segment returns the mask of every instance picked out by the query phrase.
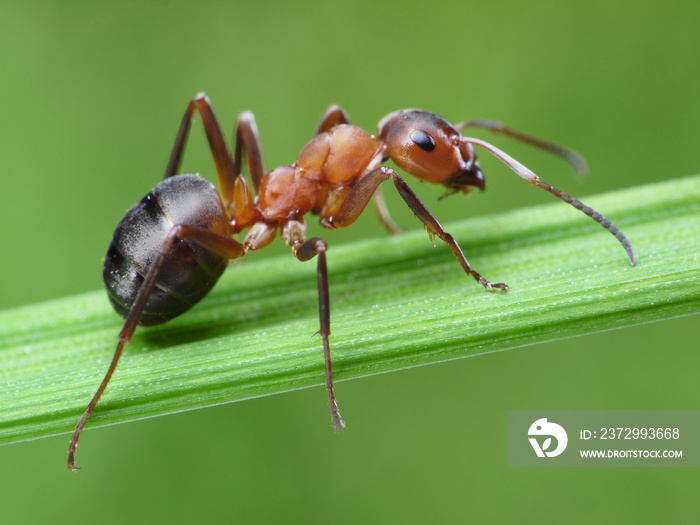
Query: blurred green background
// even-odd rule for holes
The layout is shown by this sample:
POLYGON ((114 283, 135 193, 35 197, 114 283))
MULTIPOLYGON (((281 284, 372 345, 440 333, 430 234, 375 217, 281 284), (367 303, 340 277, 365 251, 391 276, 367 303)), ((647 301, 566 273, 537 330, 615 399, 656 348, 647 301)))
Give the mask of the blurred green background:
MULTIPOLYGON (((518 158, 549 182, 577 196, 697 173, 700 168, 697 140, 700 135, 699 5, 695 2, 609 1, 311 2, 289 2, 4 2, 0 9, 1 191, 0 308, 8 308, 101 288, 101 260, 121 215, 160 180, 185 105, 196 92, 206 90, 228 135, 239 112, 250 108, 257 116, 268 167, 292 162, 330 103, 341 103, 355 123, 372 132, 383 115, 408 106, 431 110, 451 120, 494 119, 584 152, 592 172, 585 181, 577 180, 562 162, 502 138, 481 134, 518 158)), ((0 510, 3 523, 128 522, 200 522, 377 523, 466 521, 493 522, 589 522, 688 523, 698 518, 698 469, 513 469, 507 467, 507 411, 517 409, 698 409, 697 316, 346 382, 336 386, 349 429, 337 435, 326 428, 323 387, 92 431, 79 459, 85 469, 76 475, 64 470, 69 435, 0 447, 0 510)), ((443 190, 413 185, 443 222, 552 200, 551 195, 530 188, 498 163, 481 155, 489 186, 486 193, 435 201, 443 190)), ((199 122, 195 123, 183 170, 215 178, 199 122)), ((386 235, 372 212, 347 231, 328 233, 314 225, 310 234, 322 233, 332 246, 358 237, 386 235)), ((385 192, 395 219, 407 229, 420 226, 390 190, 385 192)), ((243 262, 288 250, 280 242, 243 262)))

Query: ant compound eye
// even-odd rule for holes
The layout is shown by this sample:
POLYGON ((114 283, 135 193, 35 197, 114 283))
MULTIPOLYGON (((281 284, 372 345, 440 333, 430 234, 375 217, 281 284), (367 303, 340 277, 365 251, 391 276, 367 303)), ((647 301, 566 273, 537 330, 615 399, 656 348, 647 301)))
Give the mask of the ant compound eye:
POLYGON ((435 140, 429 135, 423 131, 418 130, 411 133, 410 136, 411 140, 422 149, 427 152, 431 152, 435 149, 436 145, 435 140))

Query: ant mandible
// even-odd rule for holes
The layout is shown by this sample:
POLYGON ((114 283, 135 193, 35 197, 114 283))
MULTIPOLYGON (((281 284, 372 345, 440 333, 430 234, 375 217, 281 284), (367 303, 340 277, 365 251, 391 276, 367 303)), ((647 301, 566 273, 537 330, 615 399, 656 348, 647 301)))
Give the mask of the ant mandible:
POLYGON ((536 185, 574 206, 609 230, 624 247, 632 265, 635 255, 625 235, 611 222, 581 202, 543 182, 533 172, 497 148, 479 139, 460 136, 460 131, 469 127, 485 128, 561 156, 581 171, 585 165, 582 158, 571 150, 513 130, 493 122, 467 121, 454 126, 435 114, 419 110, 395 111, 380 121, 376 137, 349 123, 344 110, 332 105, 323 116, 313 139, 304 146, 294 164, 278 167, 266 174, 258 132, 253 113, 245 112, 238 117, 233 158, 207 96, 199 94, 190 101, 182 120, 163 180, 127 213, 116 229, 104 263, 104 278, 112 306, 126 319, 109 369, 81 418, 70 442, 68 468, 76 470, 74 458, 80 434, 113 374, 125 344, 130 342, 137 325, 158 325, 183 313, 207 295, 230 261, 271 244, 278 230, 296 258, 302 262, 317 257, 320 329, 325 363, 325 376, 333 425, 337 430, 346 426, 340 415, 333 386, 329 340, 330 330, 329 291, 325 240, 316 237, 306 240, 304 216, 309 213, 319 214, 321 224, 329 230, 351 226, 373 197, 380 219, 390 231, 396 231, 379 193, 380 184, 390 178, 400 195, 427 229, 432 242, 435 235, 448 245, 465 271, 490 291, 508 289, 504 283, 491 283, 472 268, 455 240, 423 204, 400 175, 381 164, 390 158, 398 167, 422 180, 444 186, 451 192, 469 193, 473 186, 483 190, 486 184, 472 146, 485 148, 531 185, 536 185), (212 153, 220 192, 198 175, 177 175, 194 111, 199 111, 212 153), (254 199, 240 170, 244 153, 256 195, 254 199), (242 243, 232 237, 245 229, 249 230, 242 243))

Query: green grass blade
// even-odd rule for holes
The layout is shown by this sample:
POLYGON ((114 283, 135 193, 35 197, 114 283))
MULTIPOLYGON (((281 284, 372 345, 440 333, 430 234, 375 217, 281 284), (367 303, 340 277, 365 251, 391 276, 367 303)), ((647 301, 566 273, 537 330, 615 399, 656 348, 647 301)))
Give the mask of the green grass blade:
MULTIPOLYGON (((617 241, 588 218, 560 202, 446 225, 477 270, 494 282, 505 281, 510 287, 508 294, 490 294, 464 274, 446 246, 431 247, 424 230, 334 247, 332 243, 328 254, 331 291, 332 332, 331 341, 336 381, 668 318, 700 312, 698 240, 700 236, 700 175, 591 197, 584 201, 610 218, 629 236, 637 254, 637 267, 631 267, 617 241)), ((138 330, 100 404, 87 425, 91 428, 323 384, 322 340, 312 336, 318 329, 315 263, 301 264, 289 256, 253 261, 254 255, 229 269, 211 294, 189 313, 161 327, 138 330)), ((111 359, 122 322, 113 312, 103 291, 0 312, 0 444, 71 432, 100 382, 111 359)), ((342 385, 338 393, 342 411, 342 385)), ((319 413, 320 424, 328 415, 319 413)))

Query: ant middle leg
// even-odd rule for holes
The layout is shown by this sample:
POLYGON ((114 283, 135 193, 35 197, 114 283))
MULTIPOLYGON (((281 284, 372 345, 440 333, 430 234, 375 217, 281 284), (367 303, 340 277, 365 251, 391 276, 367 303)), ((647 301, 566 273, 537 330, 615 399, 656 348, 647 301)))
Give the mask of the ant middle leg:
POLYGON ((338 105, 331 105, 325 112, 320 121, 314 134, 315 136, 328 131, 334 126, 340 124, 349 124, 349 118, 346 112, 338 105))
POLYGON ((392 179, 397 190, 405 202, 427 229, 432 242, 435 235, 448 245, 466 273, 470 275, 490 291, 507 291, 507 285, 503 283, 492 283, 483 277, 470 265, 454 237, 445 231, 439 222, 400 176, 392 169, 382 166, 374 170, 360 180, 349 193, 334 216, 321 218, 321 224, 326 227, 332 229, 349 226, 358 218, 381 183, 390 178, 392 179))
POLYGON ((241 164, 243 152, 245 153, 249 170, 254 187, 257 192, 265 170, 261 144, 254 116, 251 112, 245 112, 238 116, 233 158, 230 155, 223 132, 214 112, 210 100, 203 92, 193 98, 188 105, 183 116, 173 147, 165 173, 164 178, 168 178, 177 174, 180 165, 194 112, 198 111, 201 117, 214 162, 219 187, 226 209, 231 212, 236 181, 241 172, 241 164))
POLYGON ((194 112, 196 110, 200 113, 213 158, 216 171, 219 188, 226 205, 232 200, 234 185, 238 172, 229 153, 223 133, 207 96, 203 93, 199 93, 189 103, 182 118, 165 173, 164 178, 168 178, 177 174, 184 150, 194 112))
POLYGON ((260 185, 265 174, 265 165, 259 133, 253 112, 247 111, 242 113, 238 116, 235 136, 234 155, 234 163, 237 173, 241 174, 242 162, 242 155, 244 152, 247 160, 249 173, 256 193, 258 192, 260 185))
POLYGON ((315 237, 305 241, 305 223, 301 220, 288 220, 282 226, 282 235, 285 242, 292 247, 293 254, 298 260, 305 262, 317 256, 317 279, 318 285, 320 329, 318 333, 322 336, 325 367, 325 381, 328 394, 331 415, 333 422, 333 427, 337 430, 345 428, 345 423, 340 414, 334 390, 329 339, 330 333, 330 305, 328 275, 326 259, 327 244, 324 240, 315 237))

